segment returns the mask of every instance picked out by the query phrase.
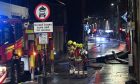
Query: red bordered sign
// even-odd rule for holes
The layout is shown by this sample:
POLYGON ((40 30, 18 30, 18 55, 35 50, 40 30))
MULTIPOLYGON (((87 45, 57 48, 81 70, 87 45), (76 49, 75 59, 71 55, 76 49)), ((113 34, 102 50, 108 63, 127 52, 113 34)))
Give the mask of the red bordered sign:
POLYGON ((47 4, 43 3, 39 3, 41 4, 37 5, 34 11, 35 16, 37 20, 44 21, 48 19, 50 15, 50 8, 47 4))

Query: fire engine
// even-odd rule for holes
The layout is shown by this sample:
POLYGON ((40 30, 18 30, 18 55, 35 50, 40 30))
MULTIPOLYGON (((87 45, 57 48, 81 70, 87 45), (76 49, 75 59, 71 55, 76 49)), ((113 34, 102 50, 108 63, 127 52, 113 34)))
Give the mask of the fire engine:
POLYGON ((13 49, 14 50, 16 50, 16 54, 17 52, 18 56, 22 56, 23 52, 23 33, 22 22, 23 24, 22 20, 18 19, 17 19, 1 18, 0 21, 0 66, 1 64, 0 68, 0 72, 2 72, 4 73, 0 73, 0 83, 2 83, 5 79, 7 75, 5 74, 8 74, 7 70, 7 66, 6 66, 9 61, 11 60, 12 56, 13 49))

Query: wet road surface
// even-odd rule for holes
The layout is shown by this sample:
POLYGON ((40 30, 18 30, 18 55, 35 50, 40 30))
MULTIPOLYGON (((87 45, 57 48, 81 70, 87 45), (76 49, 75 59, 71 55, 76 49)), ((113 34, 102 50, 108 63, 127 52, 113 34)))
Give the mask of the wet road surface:
POLYGON ((107 64, 100 70, 96 71, 95 78, 96 76, 95 80, 90 81, 90 83, 88 84, 125 84, 126 81, 129 80, 128 73, 128 65, 118 64, 107 64))
MULTIPOLYGON (((125 84, 125 82, 129 79, 128 74, 128 65, 126 64, 116 63, 110 64, 112 63, 106 64, 102 63, 98 63, 90 62, 90 66, 88 66, 88 73, 87 77, 80 77, 82 78, 76 77, 70 77, 70 75, 68 73, 68 62, 63 62, 61 63, 57 63, 59 64, 55 65, 55 72, 58 73, 53 76, 48 76, 46 82, 47 80, 47 84, 125 84)), ((112 54, 112 50, 116 51, 114 52, 119 52, 125 49, 125 44, 123 43, 121 43, 116 40, 112 40, 105 43, 96 43, 96 45, 93 43, 89 43, 89 56, 90 58, 94 58, 102 56, 105 56, 105 54, 112 54)), ((21 84, 40 84, 36 82, 36 83, 27 82, 21 84)), ((116 60, 112 61, 115 62, 116 62, 116 60)))
POLYGON ((126 44, 123 42, 117 41, 119 40, 112 39, 106 42, 95 42, 97 43, 89 42, 88 45, 89 56, 88 54, 89 58, 93 58, 104 57, 104 56, 112 54, 112 51, 115 51, 115 53, 118 53, 125 50, 126 44))

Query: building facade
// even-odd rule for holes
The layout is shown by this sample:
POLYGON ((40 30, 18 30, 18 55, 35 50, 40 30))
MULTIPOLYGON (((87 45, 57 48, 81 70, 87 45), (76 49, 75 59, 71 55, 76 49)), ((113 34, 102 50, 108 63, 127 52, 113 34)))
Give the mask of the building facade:
POLYGON ((3 2, 0 2, 1 5, 0 6, 1 10, 0 8, 0 15, 6 16, 10 18, 15 17, 21 17, 21 20, 23 18, 27 19, 29 15, 28 10, 28 8, 16 5, 3 2))

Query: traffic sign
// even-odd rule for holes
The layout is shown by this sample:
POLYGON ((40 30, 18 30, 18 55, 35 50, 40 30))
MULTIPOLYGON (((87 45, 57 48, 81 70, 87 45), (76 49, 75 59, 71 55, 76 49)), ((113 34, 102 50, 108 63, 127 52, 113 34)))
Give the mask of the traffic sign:
POLYGON ((53 32, 53 22, 35 22, 34 25, 34 31, 35 33, 48 32, 53 32))
POLYGON ((121 16, 127 23, 127 11, 125 14, 121 16))
POLYGON ((39 38, 39 44, 48 44, 48 34, 46 33, 40 33, 39 38))
POLYGON ((34 11, 35 16, 37 20, 44 21, 49 18, 50 14, 50 9, 48 5, 44 3, 42 3, 38 5, 37 6, 34 11))

